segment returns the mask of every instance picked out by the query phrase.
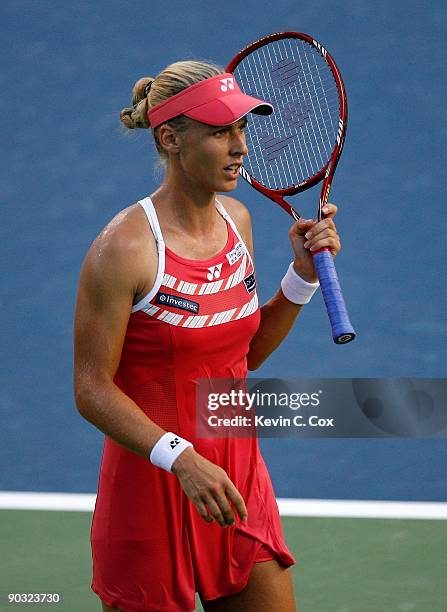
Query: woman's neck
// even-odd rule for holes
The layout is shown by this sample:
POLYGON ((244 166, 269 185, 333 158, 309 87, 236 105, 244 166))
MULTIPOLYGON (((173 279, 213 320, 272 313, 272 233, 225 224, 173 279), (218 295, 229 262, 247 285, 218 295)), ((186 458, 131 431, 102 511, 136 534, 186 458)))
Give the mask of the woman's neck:
POLYGON ((178 180, 176 176, 167 172, 162 184, 151 196, 161 221, 166 225, 186 232, 191 236, 199 237, 207 234, 214 229, 218 215, 216 215, 215 200, 216 192, 201 191, 198 187, 185 180, 178 180))

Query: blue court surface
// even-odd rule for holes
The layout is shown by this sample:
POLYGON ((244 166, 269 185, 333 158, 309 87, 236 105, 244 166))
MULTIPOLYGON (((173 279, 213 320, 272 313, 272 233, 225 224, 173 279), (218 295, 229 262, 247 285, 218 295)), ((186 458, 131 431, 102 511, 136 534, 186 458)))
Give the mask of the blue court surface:
MULTIPOLYGON (((447 5, 439 0, 430 2, 376 1, 255 2, 143 1, 75 2, 4 0, 0 7, 2 109, 0 115, 2 139, 0 249, 2 288, 0 399, 0 491, 72 493, 94 494, 96 488, 103 436, 77 414, 72 395, 72 324, 79 271, 85 253, 98 232, 118 211, 155 190, 162 177, 148 132, 141 130, 126 134, 119 121, 119 109, 129 105, 132 85, 140 76, 156 74, 170 62, 182 59, 207 59, 225 65, 245 44, 273 31, 294 30, 312 34, 332 52, 345 80, 349 105, 347 140, 330 197, 340 208, 336 221, 344 245, 336 263, 358 339, 345 346, 333 345, 321 296, 314 298, 277 352, 256 373, 256 377, 414 377, 445 378, 447 358, 446 288, 444 266, 447 229, 442 176, 445 166, 447 84, 445 74, 447 5)), ((261 442, 277 495, 280 499, 428 502, 447 502, 445 479, 447 456, 447 439, 387 439, 268 439, 261 442)), ((256 267, 261 302, 273 296, 292 256, 287 234, 291 218, 241 181, 234 195, 247 204, 253 216, 256 267)), ((296 207, 313 217, 320 191, 312 189, 296 199, 296 207)), ((440 611, 447 608, 445 600, 438 607, 384 608, 440 611)))

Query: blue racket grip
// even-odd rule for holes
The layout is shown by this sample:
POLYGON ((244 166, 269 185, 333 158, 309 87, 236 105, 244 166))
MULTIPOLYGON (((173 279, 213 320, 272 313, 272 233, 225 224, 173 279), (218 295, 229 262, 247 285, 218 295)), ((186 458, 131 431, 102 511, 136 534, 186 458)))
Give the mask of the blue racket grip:
POLYGON ((353 340, 356 336, 355 332, 350 321, 336 271, 332 255, 328 249, 322 249, 313 255, 313 260, 319 279, 321 288, 332 328, 333 341, 337 344, 344 344, 353 340))

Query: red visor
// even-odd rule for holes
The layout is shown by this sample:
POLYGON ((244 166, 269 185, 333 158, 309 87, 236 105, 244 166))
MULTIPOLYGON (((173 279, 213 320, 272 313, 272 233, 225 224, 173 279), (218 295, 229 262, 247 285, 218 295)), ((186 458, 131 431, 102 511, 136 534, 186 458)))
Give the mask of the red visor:
POLYGON ((228 73, 219 75, 200 81, 152 108, 148 112, 148 118, 153 129, 175 117, 183 115, 203 123, 220 126, 229 125, 239 120, 249 112, 265 115, 272 114, 273 106, 269 103, 247 95, 241 91, 233 75, 228 73))

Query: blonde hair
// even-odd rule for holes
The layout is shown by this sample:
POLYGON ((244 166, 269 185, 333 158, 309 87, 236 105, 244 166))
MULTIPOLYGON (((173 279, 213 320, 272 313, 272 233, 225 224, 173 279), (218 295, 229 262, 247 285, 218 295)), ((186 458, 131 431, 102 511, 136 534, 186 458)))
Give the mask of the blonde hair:
MULTIPOLYGON (((136 82, 133 88, 132 107, 122 109, 120 113, 120 119, 124 126, 129 129, 144 128, 149 129, 150 125, 147 115, 148 110, 190 86, 198 82, 226 72, 217 65, 206 62, 205 61, 181 61, 171 64, 155 77, 143 77, 136 82)), ((186 128, 190 120, 183 115, 165 122, 181 132, 186 128)), ((158 153, 163 159, 168 157, 160 144, 156 128, 152 131, 158 153)))

